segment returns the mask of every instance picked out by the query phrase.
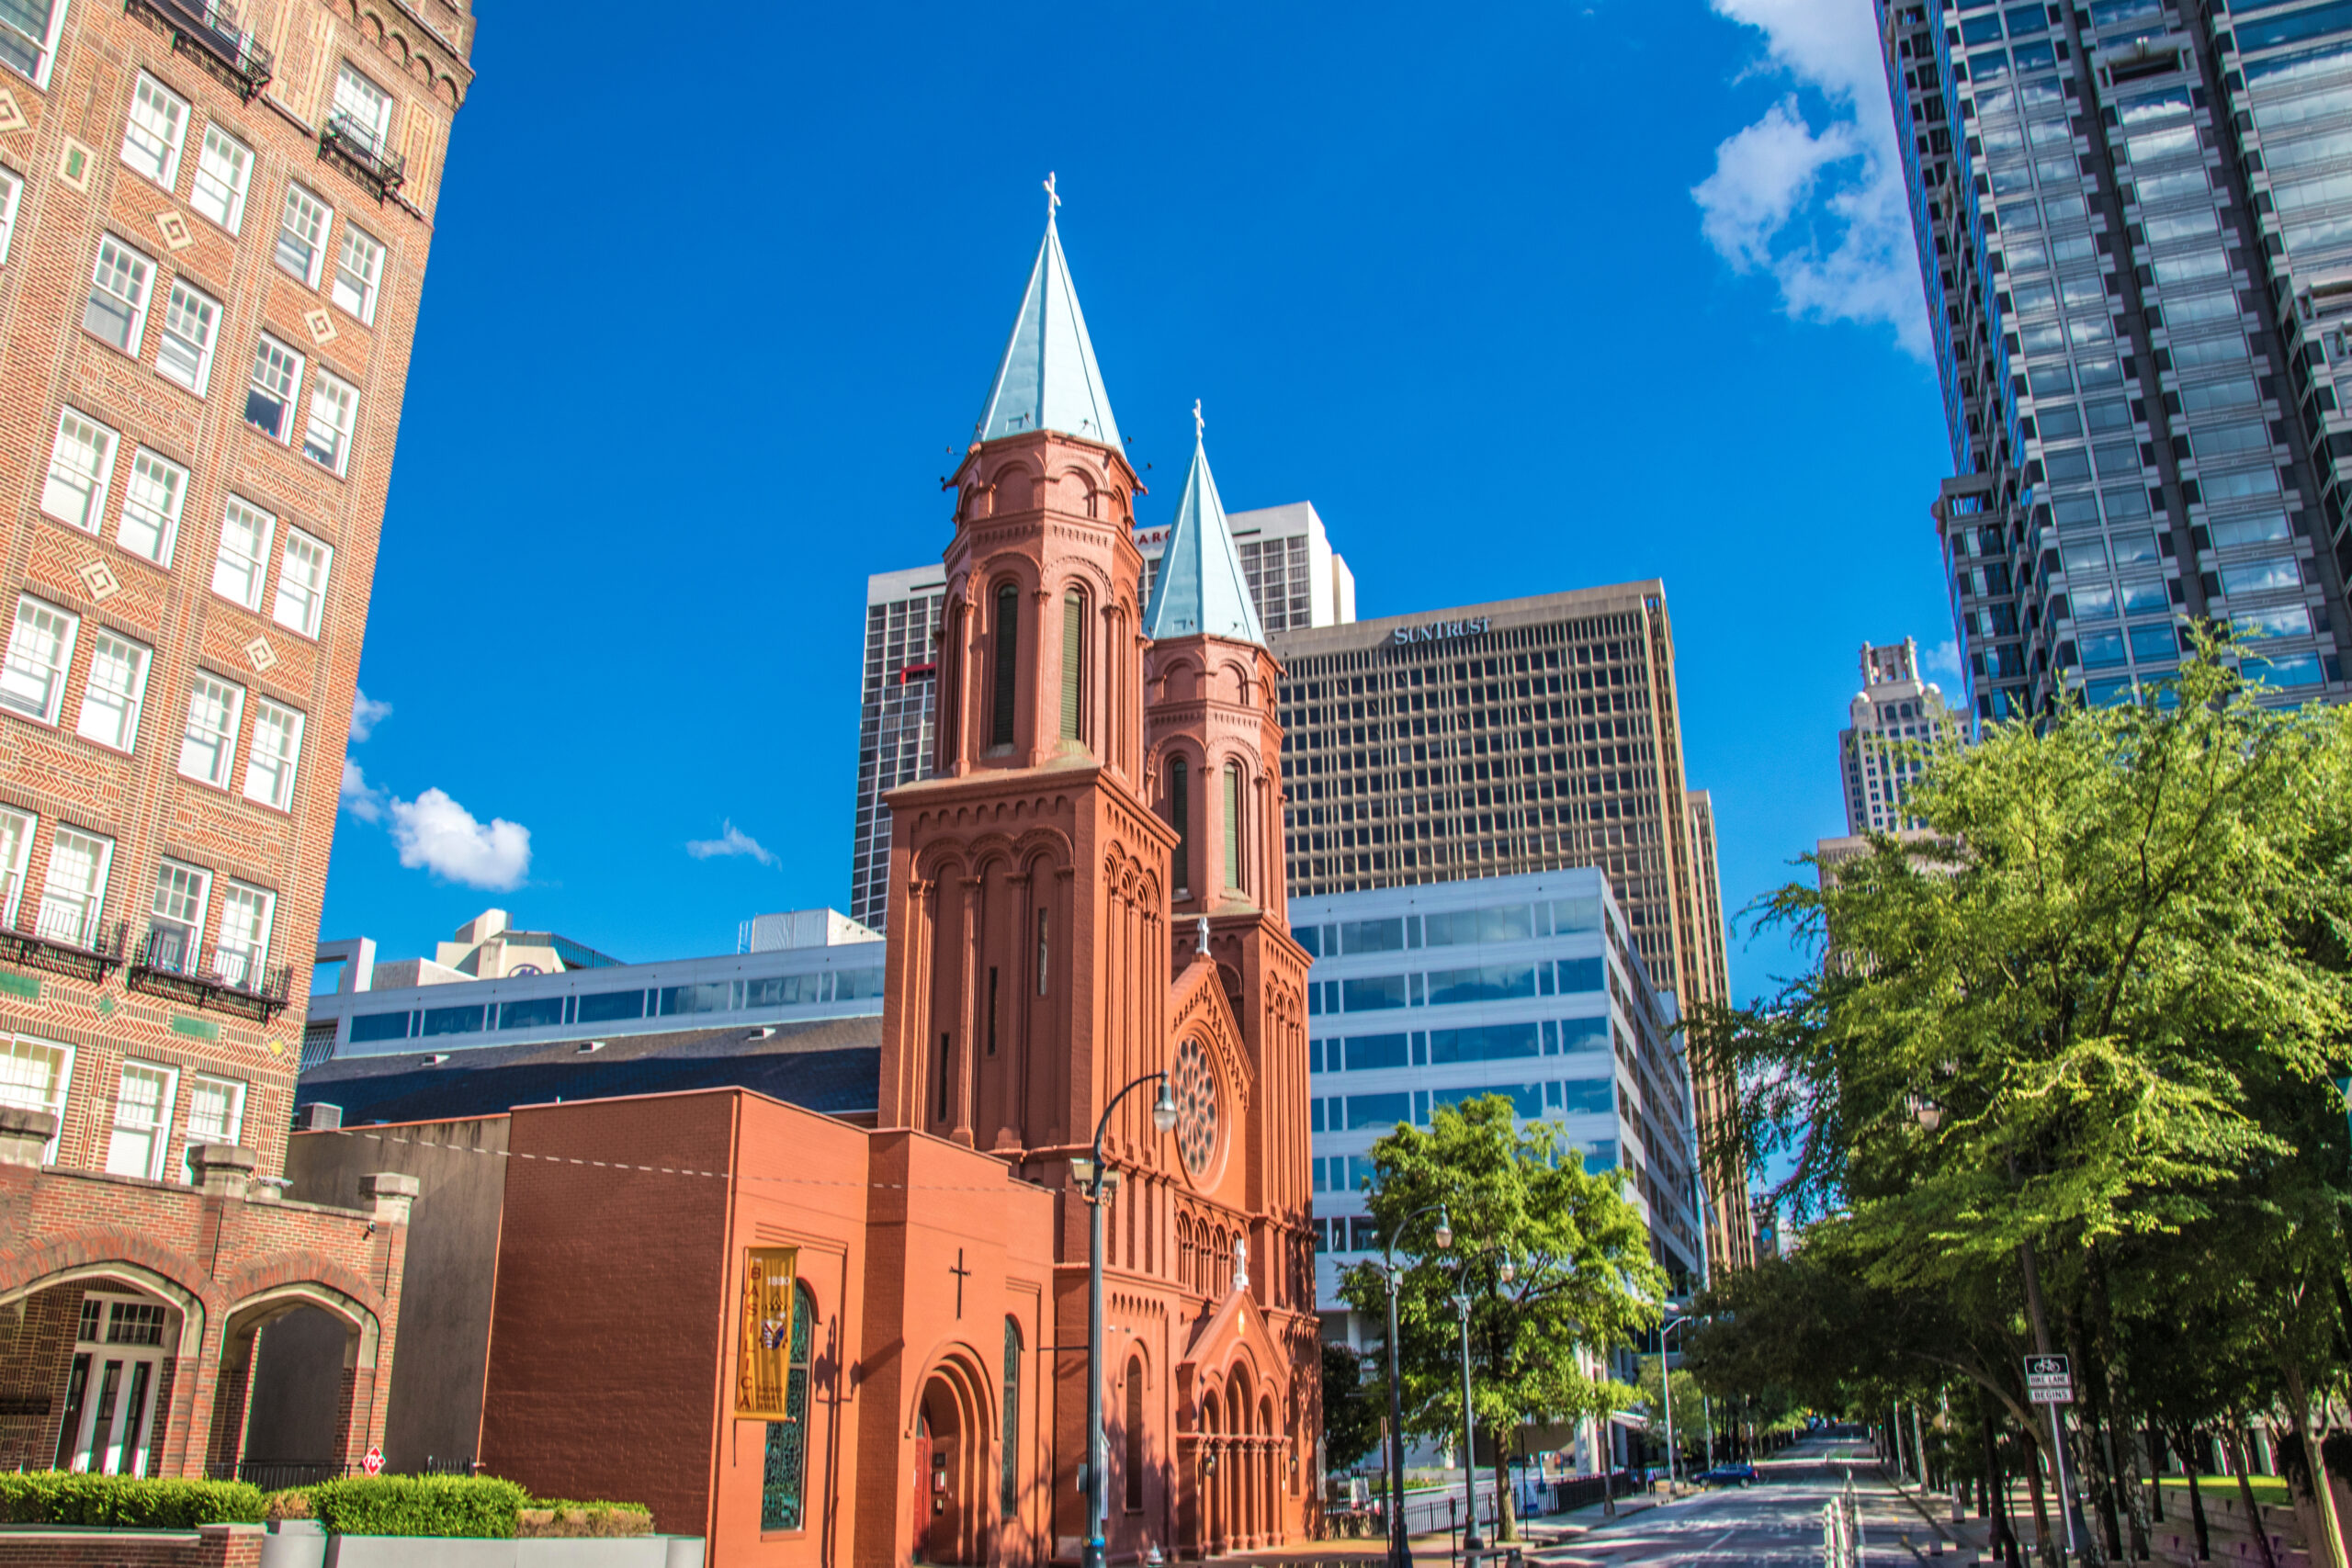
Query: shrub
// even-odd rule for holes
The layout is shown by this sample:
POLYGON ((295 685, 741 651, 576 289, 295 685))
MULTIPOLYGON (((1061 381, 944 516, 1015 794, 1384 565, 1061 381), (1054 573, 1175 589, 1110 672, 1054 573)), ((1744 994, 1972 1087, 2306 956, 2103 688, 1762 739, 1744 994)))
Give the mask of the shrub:
POLYGON ((599 1501, 581 1502, 533 1499, 520 1511, 517 1535, 527 1538, 603 1538, 650 1534, 652 1528, 651 1512, 642 1504, 599 1501))
POLYGON ((513 1483, 488 1477, 384 1475, 332 1480, 303 1489, 316 1516, 335 1534, 419 1537, 513 1538, 516 1533, 518 1513, 527 1498, 523 1489, 513 1483))
POLYGON ((269 1521, 288 1519, 306 1520, 315 1517, 315 1511, 307 1493, 298 1488, 282 1490, 270 1495, 266 1500, 266 1517, 269 1521))
POLYGON ((259 1488, 244 1482, 113 1476, 52 1472, 0 1473, 0 1523, 191 1529, 201 1524, 262 1521, 266 1500, 259 1488))

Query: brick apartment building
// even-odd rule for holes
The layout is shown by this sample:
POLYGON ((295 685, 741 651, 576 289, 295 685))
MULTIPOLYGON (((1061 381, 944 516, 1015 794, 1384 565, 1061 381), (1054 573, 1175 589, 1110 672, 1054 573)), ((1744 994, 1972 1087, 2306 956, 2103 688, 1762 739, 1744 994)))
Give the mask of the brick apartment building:
POLYGON ((348 1343, 342 1388, 315 1391, 348 1459, 380 1434, 411 1178, 369 1182, 365 1210, 278 1201, 304 996, 334 827, 339 775, 440 173, 452 119, 469 87, 472 17, 449 0, 14 0, 0 8, 0 1466, 191 1473, 272 1457, 246 1451, 246 1399, 273 1333, 336 1332, 348 1343))

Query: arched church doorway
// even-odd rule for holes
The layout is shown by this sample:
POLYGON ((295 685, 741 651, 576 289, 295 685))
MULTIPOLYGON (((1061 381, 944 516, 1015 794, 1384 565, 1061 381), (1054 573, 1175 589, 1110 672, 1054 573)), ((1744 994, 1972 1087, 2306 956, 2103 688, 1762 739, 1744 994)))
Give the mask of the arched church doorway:
POLYGON ((980 1483, 985 1431, 969 1384, 944 1367, 927 1379, 918 1408, 912 1472, 914 1561, 926 1564, 974 1563, 981 1561, 979 1518, 984 1492, 980 1483))

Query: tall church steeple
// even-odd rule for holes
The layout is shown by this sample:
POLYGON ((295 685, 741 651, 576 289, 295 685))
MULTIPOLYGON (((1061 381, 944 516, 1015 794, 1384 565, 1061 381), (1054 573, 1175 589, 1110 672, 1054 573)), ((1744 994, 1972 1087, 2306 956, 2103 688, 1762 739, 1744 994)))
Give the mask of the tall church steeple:
POLYGON ((1047 175, 1048 221, 1014 324, 974 434, 978 443, 1049 429, 1121 450, 1122 443, 1059 239, 1055 213, 1060 202, 1047 175))
POLYGON ((1204 429, 1197 400, 1194 405, 1197 444, 1162 558, 1161 569, 1145 620, 1145 635, 1156 641, 1200 634, 1262 646, 1264 638, 1240 560, 1204 450, 1204 429))

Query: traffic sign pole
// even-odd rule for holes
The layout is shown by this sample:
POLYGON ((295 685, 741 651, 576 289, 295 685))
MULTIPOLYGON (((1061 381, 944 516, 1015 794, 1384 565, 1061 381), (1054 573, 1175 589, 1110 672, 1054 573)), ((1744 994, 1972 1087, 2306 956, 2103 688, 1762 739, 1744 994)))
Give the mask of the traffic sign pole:
POLYGON ((2061 1355, 2038 1355, 2026 1358, 2024 1363, 2030 1401, 2049 1407, 2052 1438, 2052 1452, 2058 1507, 2064 1523, 2066 1553, 2071 1557, 2080 1554, 2065 1461, 2062 1406, 2073 1402, 2070 1359, 2061 1355))

